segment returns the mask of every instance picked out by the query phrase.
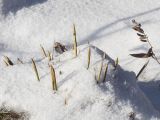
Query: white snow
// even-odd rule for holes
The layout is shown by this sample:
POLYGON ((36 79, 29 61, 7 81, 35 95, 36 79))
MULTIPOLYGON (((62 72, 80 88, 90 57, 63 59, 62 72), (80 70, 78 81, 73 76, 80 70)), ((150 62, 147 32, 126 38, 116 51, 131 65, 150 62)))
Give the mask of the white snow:
POLYGON ((132 53, 145 52, 150 48, 147 44, 143 44, 139 41, 135 31, 131 29, 132 25, 131 20, 135 19, 142 24, 142 27, 148 35, 154 51, 159 58, 159 50, 159 34, 160 24, 159 20, 160 12, 160 0, 112 0, 110 1, 104 0, 33 0, 0 0, 0 83, 0 107, 5 106, 16 111, 24 111, 29 116, 29 120, 87 120, 91 119, 96 120, 128 120, 130 112, 134 112, 136 116, 136 120, 156 120, 160 119, 160 92, 159 83, 160 75, 159 64, 151 58, 147 67, 137 82, 136 75, 147 60, 134 58, 128 55, 132 53), (48 59, 43 59, 40 49, 41 43, 45 49, 54 53, 54 60, 49 63, 54 65, 56 73, 58 88, 57 92, 52 90, 50 74, 48 63, 48 59), (95 78, 99 71, 103 54, 102 49, 107 55, 104 64, 109 63, 109 69, 105 83, 97 84, 95 78), (63 54, 56 56, 53 50, 53 45, 56 40, 68 46, 69 50, 63 54), (71 49, 73 42, 73 22, 76 26, 79 55, 75 58, 71 49), (25 63, 12 66, 6 67, 3 61, 3 55, 7 55, 15 64, 18 57, 25 63), (36 80, 36 77, 31 64, 31 58, 35 58, 40 77, 40 82, 36 80), (91 65, 88 71, 87 68, 88 40, 91 45, 91 65), (118 56, 120 66, 114 71, 114 61, 118 56), (65 105, 65 100, 68 103, 65 105))

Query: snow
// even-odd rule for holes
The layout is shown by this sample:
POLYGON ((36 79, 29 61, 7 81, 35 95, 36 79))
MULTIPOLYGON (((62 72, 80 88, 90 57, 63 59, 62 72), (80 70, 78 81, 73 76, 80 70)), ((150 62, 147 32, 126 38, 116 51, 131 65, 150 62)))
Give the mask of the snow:
MULTIPOLYGON (((109 1, 103 0, 62 0, 64 1, 54 0, 0 0, 0 63, 0 105, 16 111, 21 111, 25 112, 28 120, 87 120, 91 119, 98 120, 128 120, 130 112, 134 112, 137 120, 156 120, 160 119, 159 110, 160 112, 159 75, 159 64, 151 58, 149 63, 145 70, 136 81, 136 75, 148 59, 138 59, 130 56, 131 53, 146 52, 150 46, 143 44, 139 41, 135 31, 131 29, 132 25, 131 20, 135 19, 142 24, 142 27, 149 37, 151 43, 154 47, 153 50, 159 58, 159 34, 160 24, 159 20, 160 0, 122 0, 124 1, 116 0, 109 1), (95 79, 99 71, 102 61, 104 52, 107 54, 103 64, 109 63, 109 68, 107 74, 106 82, 98 84, 95 79), (58 87, 58 91, 52 91, 50 72, 48 63, 54 66, 56 73, 58 87), (78 46, 78 55, 75 59, 71 49, 73 42, 73 22, 76 26, 78 46), (66 45, 69 50, 61 55, 57 54, 53 50, 53 46, 54 42, 60 42, 66 45), (47 58, 44 59, 40 50, 40 44, 42 44, 46 50, 53 52, 54 56, 54 60, 49 63, 47 58), (40 75, 40 82, 36 80, 36 77, 31 64, 31 58, 34 58, 40 75), (7 67, 4 65, 3 58, 6 54, 16 65, 7 67), (87 68, 88 41, 91 46, 91 65, 88 71, 87 68), (114 71, 114 60, 119 57, 119 67, 114 71), (18 57, 25 63, 23 64, 16 64, 18 57)), ((104 67, 102 75, 104 75, 104 67)))

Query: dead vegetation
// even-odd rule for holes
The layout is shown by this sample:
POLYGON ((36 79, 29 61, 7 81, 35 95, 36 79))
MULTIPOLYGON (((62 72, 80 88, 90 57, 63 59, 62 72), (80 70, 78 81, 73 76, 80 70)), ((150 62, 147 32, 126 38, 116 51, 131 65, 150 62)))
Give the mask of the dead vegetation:
POLYGON ((3 107, 1 108, 0 109, 0 120, 29 120, 29 117, 27 113, 23 112, 17 112, 13 110, 8 110, 4 107, 3 107))
MULTIPOLYGON (((133 26, 132 28, 137 32, 137 36, 138 36, 140 41, 143 42, 147 43, 150 47, 150 49, 149 47, 147 53, 143 53, 129 54, 132 56, 138 58, 149 58, 147 59, 152 58, 159 64, 160 64, 159 60, 158 59, 153 50, 153 47, 147 35, 144 31, 141 26, 141 24, 134 20, 132 20, 133 26)), ((136 77, 138 80, 138 78, 143 71, 147 66, 149 62, 149 59, 142 67, 138 73, 136 77)))
POLYGON ((67 52, 67 50, 66 46, 58 42, 56 42, 55 41, 54 46, 55 51, 59 53, 60 54, 64 53, 66 50, 67 52))
POLYGON ((4 57, 4 62, 6 66, 13 66, 14 64, 9 57, 5 56, 4 57))

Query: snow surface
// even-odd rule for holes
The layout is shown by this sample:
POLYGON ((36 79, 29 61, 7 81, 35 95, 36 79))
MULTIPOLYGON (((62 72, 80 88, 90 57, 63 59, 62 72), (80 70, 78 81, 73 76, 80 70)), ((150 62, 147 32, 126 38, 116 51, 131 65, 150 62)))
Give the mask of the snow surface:
POLYGON ((0 0, 0 60, 1 64, 0 69, 0 106, 3 105, 18 111, 25 111, 29 116, 29 120, 64 120, 62 119, 77 120, 81 119, 108 120, 129 120, 128 116, 130 112, 135 112, 137 120, 155 120, 160 119, 159 115, 160 107, 160 91, 159 86, 160 75, 159 64, 155 61, 151 59, 146 69, 137 81, 135 77, 147 59, 139 59, 129 56, 130 53, 144 52, 148 50, 149 46, 147 44, 143 44, 139 41, 135 31, 132 30, 131 20, 135 19, 142 24, 142 26, 151 40, 150 41, 154 47, 153 49, 157 56, 160 57, 159 50, 159 34, 160 24, 159 20, 160 12, 160 0, 108 0, 33 0, 0 0), (73 54, 71 50, 61 55, 55 56, 53 62, 56 72, 59 90, 55 93, 52 89, 47 58, 43 60, 39 45, 42 44, 45 49, 52 51, 54 40, 67 45, 68 48, 71 48, 73 42, 72 37, 73 30, 72 25, 74 22, 76 26, 78 43, 80 52, 77 58, 73 58, 73 54), (95 81, 95 75, 99 69, 103 53, 97 48, 99 48, 109 55, 106 59, 104 63, 110 63, 108 75, 106 83, 98 85, 95 81), (26 64, 17 64, 12 67, 5 67, 3 61, 3 55, 8 55, 15 63, 18 57, 26 64), (31 66, 31 58, 35 58, 41 77, 41 82, 36 81, 35 75, 31 66), (87 46, 88 40, 92 46, 91 68, 87 71, 87 46), (113 62, 118 56, 120 65, 117 70, 113 70, 113 62), (63 71, 60 76, 59 71, 63 71), (66 98, 67 105, 64 104, 66 98))

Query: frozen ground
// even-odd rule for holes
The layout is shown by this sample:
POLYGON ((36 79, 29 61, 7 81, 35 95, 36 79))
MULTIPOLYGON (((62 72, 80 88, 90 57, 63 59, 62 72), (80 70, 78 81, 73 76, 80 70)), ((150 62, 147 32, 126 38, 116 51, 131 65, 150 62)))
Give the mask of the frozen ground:
POLYGON ((19 111, 24 111, 29 114, 31 120, 49 120, 53 119, 57 120, 68 119, 80 119, 85 120, 92 119, 99 120, 110 119, 114 120, 118 119, 123 120, 127 120, 129 112, 135 112, 138 120, 160 119, 159 115, 160 109, 160 75, 159 64, 155 61, 151 59, 147 67, 136 82, 135 77, 136 75, 147 60, 134 58, 129 55, 131 53, 143 52, 147 51, 149 47, 147 44, 143 44, 139 41, 135 31, 131 29, 132 25, 130 20, 135 19, 141 23, 143 28, 149 37, 155 53, 159 57, 159 46, 160 42, 159 37, 160 23, 159 19, 160 13, 160 0, 122 0, 108 0, 65 0, 61 1, 57 0, 0 0, 0 57, 1 61, 0 70, 0 105, 8 106, 19 111), (58 84, 59 88, 58 92, 54 93, 51 88, 50 77, 47 59, 42 59, 39 45, 41 44, 48 50, 52 51, 54 41, 58 41, 67 45, 68 48, 71 48, 73 38, 72 33, 73 31, 72 24, 75 23, 77 31, 77 36, 80 53, 78 57, 73 59, 72 53, 70 50, 60 56, 56 56, 53 62, 57 73, 58 84), (120 65, 116 71, 113 70, 111 64, 109 71, 107 82, 98 86, 95 81, 95 73, 94 69, 101 64, 101 54, 94 49, 92 49, 93 60, 92 67, 88 70, 86 69, 87 53, 85 48, 88 41, 93 45, 101 49, 109 56, 106 60, 106 63, 115 60, 118 56, 120 65), (8 55, 15 63, 17 58, 19 58, 26 63, 23 65, 16 65, 12 67, 5 67, 3 61, 3 55, 8 55), (41 81, 37 82, 31 66, 31 58, 36 59, 41 76, 41 81), (68 101, 68 105, 64 105, 64 102, 67 97, 68 101), (60 70, 62 70, 62 75, 58 75, 60 70), (112 105, 108 107, 111 102, 112 105))

